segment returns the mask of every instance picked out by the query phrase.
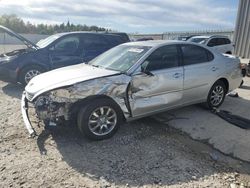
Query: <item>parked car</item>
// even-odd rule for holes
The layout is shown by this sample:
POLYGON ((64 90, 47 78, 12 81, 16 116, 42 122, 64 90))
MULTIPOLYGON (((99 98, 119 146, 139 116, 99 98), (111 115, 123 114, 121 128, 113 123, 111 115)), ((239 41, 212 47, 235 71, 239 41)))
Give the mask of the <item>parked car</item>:
POLYGON ((180 36, 175 39, 177 40, 186 41, 191 38, 195 36, 200 36, 198 35, 187 35, 185 36, 180 36))
POLYGON ((187 40, 187 41, 192 42, 199 43, 215 49, 222 53, 231 54, 233 53, 234 47, 234 46, 230 40, 227 36, 194 36, 187 40))
POLYGON ((125 37, 121 37, 118 33, 116 34, 97 33, 79 32, 72 32, 56 34, 42 40, 35 44, 16 33, 0 25, 0 28, 6 32, 10 35, 17 38, 23 42, 28 47, 25 49, 20 49, 4 54, 0 54, 0 79, 9 82, 19 82, 25 85, 35 76, 43 72, 62 67, 72 65, 78 64, 84 62, 88 62, 105 51, 109 49, 122 43, 128 42, 130 40, 125 37))
POLYGON ((39 75, 31 80, 26 87, 22 97, 22 114, 26 127, 31 135, 35 134, 34 130, 29 120, 29 115, 28 110, 31 103, 35 108, 38 117, 41 121, 55 123, 62 120, 76 119, 80 131, 89 138, 97 140, 109 138, 116 132, 119 126, 125 121, 130 121, 167 110, 198 103, 206 103, 209 108, 219 107, 223 102, 226 94, 231 91, 239 87, 242 77, 239 59, 229 55, 224 55, 209 48, 193 43, 178 41, 160 41, 147 41, 126 43, 113 48, 94 59, 88 64, 82 64, 63 68, 55 70, 39 75))
POLYGON ((155 40, 151 37, 142 37, 144 38, 140 38, 135 41, 142 41, 155 40))

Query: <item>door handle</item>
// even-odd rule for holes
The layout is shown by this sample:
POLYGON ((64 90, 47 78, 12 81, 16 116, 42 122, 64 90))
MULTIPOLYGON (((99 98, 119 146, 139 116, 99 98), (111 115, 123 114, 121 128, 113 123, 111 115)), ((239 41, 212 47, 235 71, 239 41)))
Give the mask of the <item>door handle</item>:
POLYGON ((214 71, 218 70, 218 67, 212 67, 211 70, 214 71))
POLYGON ((182 77, 182 73, 176 73, 172 76, 175 78, 179 78, 182 77))

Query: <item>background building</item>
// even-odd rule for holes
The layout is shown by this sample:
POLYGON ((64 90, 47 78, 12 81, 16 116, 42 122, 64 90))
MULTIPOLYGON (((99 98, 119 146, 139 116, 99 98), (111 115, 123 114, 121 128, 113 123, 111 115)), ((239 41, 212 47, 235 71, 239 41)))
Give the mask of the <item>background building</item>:
POLYGON ((235 29, 234 37, 235 49, 235 54, 240 57, 250 59, 250 0, 239 0, 239 2, 237 18, 235 29))

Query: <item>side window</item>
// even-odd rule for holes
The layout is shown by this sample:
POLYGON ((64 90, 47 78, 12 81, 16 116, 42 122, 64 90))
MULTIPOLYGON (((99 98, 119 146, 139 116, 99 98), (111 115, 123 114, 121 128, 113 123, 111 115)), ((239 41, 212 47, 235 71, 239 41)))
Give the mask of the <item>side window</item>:
POLYGON ((144 63, 146 64, 146 65, 145 69, 149 71, 164 69, 176 67, 178 66, 178 62, 179 62, 177 46, 175 45, 170 45, 162 47, 161 47, 157 49, 148 57, 144 63))
POLYGON ((79 45, 80 42, 79 37, 75 36, 68 36, 70 37, 66 37, 61 40, 54 45, 54 50, 58 51, 67 52, 72 52, 72 53, 76 51, 78 49, 79 45))
POLYGON ((83 36, 84 46, 85 49, 88 50, 93 50, 102 48, 108 45, 108 43, 105 38, 97 34, 89 35, 87 35, 87 34, 83 36))
POLYGON ((123 39, 118 35, 107 35, 105 36, 104 36, 107 41, 108 41, 108 45, 111 47, 124 43, 123 39))
POLYGON ((226 42, 225 38, 218 38, 218 45, 225 45, 226 43, 226 42))
POLYGON ((183 56, 183 61, 184 65, 190 65, 202 63, 211 61, 214 58, 212 53, 210 52, 204 48, 194 45, 182 45, 181 48, 183 56))
POLYGON ((211 47, 216 46, 218 45, 218 41, 217 38, 213 38, 211 39, 210 39, 207 45, 207 46, 211 47))

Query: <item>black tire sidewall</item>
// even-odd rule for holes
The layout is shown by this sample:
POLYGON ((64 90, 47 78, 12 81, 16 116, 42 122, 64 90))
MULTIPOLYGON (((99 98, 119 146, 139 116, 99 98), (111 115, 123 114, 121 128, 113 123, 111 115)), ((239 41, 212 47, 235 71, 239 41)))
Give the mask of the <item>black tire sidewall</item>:
POLYGON ((120 125, 123 121, 122 122, 123 118, 122 113, 119 106, 114 102, 110 99, 109 99, 103 98, 105 99, 96 99, 92 101, 87 103, 79 110, 77 118, 77 124, 80 131, 83 134, 88 138, 92 140, 101 140, 109 138, 113 136, 117 131, 120 125), (114 109, 116 113, 117 117, 117 122, 114 128, 111 132, 106 135, 102 136, 95 135, 95 134, 91 132, 88 125, 89 117, 94 110, 102 106, 108 106, 114 109))
POLYGON ((25 86, 26 85, 28 84, 25 82, 25 75, 26 75, 28 71, 33 70, 37 70, 41 73, 45 72, 45 69, 41 68, 43 67, 35 66, 28 66, 30 67, 26 67, 22 70, 21 70, 19 78, 20 83, 25 86))
POLYGON ((226 94, 226 87, 224 83, 222 81, 218 80, 218 82, 217 80, 211 88, 208 95, 207 100, 207 105, 209 109, 217 108, 223 104, 226 94), (215 106, 211 104, 211 100, 210 100, 212 93, 212 92, 216 86, 218 86, 219 84, 222 88, 223 86, 224 94, 223 98, 222 100, 219 104, 215 106))

